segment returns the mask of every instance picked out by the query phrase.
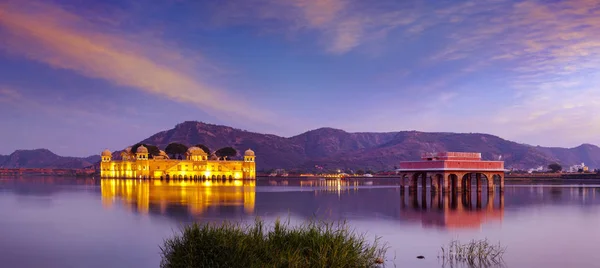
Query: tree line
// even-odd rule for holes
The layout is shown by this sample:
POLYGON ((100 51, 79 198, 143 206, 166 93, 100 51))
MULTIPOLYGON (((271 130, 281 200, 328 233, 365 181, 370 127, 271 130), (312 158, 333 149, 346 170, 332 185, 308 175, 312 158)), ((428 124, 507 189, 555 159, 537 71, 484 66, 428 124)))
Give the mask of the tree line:
MULTIPOLYGON (((167 155, 172 159, 183 159, 186 152, 188 151, 189 147, 184 144, 178 143, 171 143, 166 146, 164 150, 167 155)), ((229 157, 233 157, 237 155, 237 151, 232 147, 224 147, 215 151, 214 154, 219 158, 227 161, 229 157)), ((133 145, 131 150, 134 154, 141 145, 142 145, 148 149, 149 157, 152 158, 156 156, 160 155, 160 150, 157 146, 149 144, 142 143, 138 143, 133 145)), ((202 144, 198 144, 191 147, 197 147, 203 150, 207 155, 211 156, 211 151, 208 146, 202 144)))

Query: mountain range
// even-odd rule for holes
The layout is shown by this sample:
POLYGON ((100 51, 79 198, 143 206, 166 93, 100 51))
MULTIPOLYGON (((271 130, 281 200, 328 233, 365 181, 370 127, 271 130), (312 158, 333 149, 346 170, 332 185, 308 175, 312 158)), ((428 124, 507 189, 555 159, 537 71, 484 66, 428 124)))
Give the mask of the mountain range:
MULTIPOLYGON (((411 131, 376 133, 371 132, 351 133, 339 129, 329 128, 321 128, 309 131, 293 137, 282 137, 277 135, 256 133, 230 127, 193 121, 187 121, 177 125, 172 129, 157 133, 140 142, 156 145, 163 150, 170 142, 178 142, 188 145, 203 144, 214 150, 231 145, 241 153, 251 147, 257 154, 257 168, 262 171, 277 168, 311 170, 318 166, 327 169, 357 169, 390 170, 397 166, 399 161, 419 159, 422 152, 450 151, 481 152, 484 159, 491 160, 504 160, 506 168, 527 169, 547 165, 554 162, 567 166, 584 162, 590 168, 600 168, 600 147, 589 144, 583 144, 574 148, 542 147, 512 142, 493 135, 476 133, 439 133, 411 131)), ((82 167, 98 161, 98 156, 83 158, 57 156, 48 150, 42 150, 18 151, 8 156, 0 156, 0 167, 13 167, 17 165, 23 167, 82 167)))
POLYGON ((61 168, 74 169, 83 168, 91 166, 95 163, 100 161, 100 155, 95 155, 83 158, 81 157, 69 157, 59 156, 46 149, 35 149, 33 150, 18 150, 9 155, 0 155, 0 168, 61 168))

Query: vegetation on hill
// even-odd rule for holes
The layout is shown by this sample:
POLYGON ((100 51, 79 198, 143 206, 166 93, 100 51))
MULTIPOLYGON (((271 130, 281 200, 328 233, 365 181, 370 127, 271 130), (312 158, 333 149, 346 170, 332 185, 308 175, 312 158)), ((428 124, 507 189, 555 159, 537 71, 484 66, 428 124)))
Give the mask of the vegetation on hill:
POLYGON ((548 168, 550 171, 555 173, 560 171, 562 170, 562 166, 560 164, 556 163, 551 163, 553 164, 548 165, 548 168))
POLYGON ((169 143, 165 148, 165 153, 166 153, 173 159, 182 159, 184 154, 187 152, 188 148, 186 145, 179 143, 169 143))
POLYGON ((210 148, 203 144, 198 144, 196 145, 195 146, 195 147, 199 147, 201 149, 208 155, 212 154, 211 153, 210 148))
POLYGON ((134 145, 133 144, 131 152, 136 153, 138 148, 142 145, 148 149, 148 152, 152 159, 152 156, 158 156, 160 153, 160 151, 158 147, 153 145, 147 144, 138 143, 134 145))
POLYGON ((368 243, 363 235, 358 235, 349 229, 345 222, 333 223, 318 221, 312 221, 297 227, 292 227, 287 223, 277 220, 271 228, 265 226, 262 220, 257 219, 252 225, 248 224, 225 222, 221 224, 193 224, 183 228, 182 232, 174 237, 166 240, 161 248, 162 256, 161 267, 261 267, 372 267, 382 263, 387 247, 379 245, 377 238, 372 244, 368 243))
POLYGON ((229 157, 235 157, 237 154, 237 150, 231 147, 223 147, 225 148, 218 149, 215 153, 216 156, 223 159, 227 159, 229 157))

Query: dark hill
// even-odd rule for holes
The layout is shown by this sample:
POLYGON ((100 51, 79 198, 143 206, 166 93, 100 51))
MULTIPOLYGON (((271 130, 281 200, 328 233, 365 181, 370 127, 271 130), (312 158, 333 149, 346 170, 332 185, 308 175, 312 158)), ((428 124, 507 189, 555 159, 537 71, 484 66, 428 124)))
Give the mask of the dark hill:
POLYGON ((405 160, 418 159, 422 152, 445 151, 467 151, 482 152, 484 159, 501 159, 506 161, 506 167, 524 169, 548 164, 556 161, 566 166, 582 162, 594 168, 600 167, 600 148, 587 144, 572 149, 535 147, 506 140, 489 134, 435 133, 408 131, 381 133, 350 133, 339 129, 323 128, 313 130, 288 138, 267 134, 256 133, 224 126, 189 121, 177 125, 175 128, 155 134, 142 142, 157 145, 162 148, 173 141, 188 144, 205 144, 213 150, 230 145, 242 152, 249 147, 256 151, 258 168, 266 170, 274 168, 311 168, 317 165, 325 165, 329 168, 369 168, 378 170, 391 169, 400 161, 405 160))
MULTIPOLYGON (((179 142, 188 145, 203 144, 214 150, 231 145, 241 153, 251 147, 257 154, 257 166, 259 170, 269 170, 275 168, 298 169, 313 169, 315 165, 324 166, 329 170, 350 168, 357 169, 390 170, 397 166, 399 161, 419 159, 421 152, 450 151, 465 151, 482 152, 484 159, 492 160, 503 159, 507 168, 525 169, 547 165, 553 162, 559 162, 565 167, 583 162, 592 168, 600 168, 600 148, 594 145, 586 144, 573 148, 562 148, 536 147, 509 141, 493 135, 474 133, 434 133, 411 131, 380 133, 350 133, 342 130, 330 128, 319 128, 289 138, 273 135, 256 133, 230 127, 191 121, 187 121, 177 125, 172 129, 157 133, 140 142, 153 144, 163 149, 171 142, 179 142)), ((80 168, 97 164, 100 159, 98 155, 83 158, 59 156, 45 149, 19 150, 7 156, 0 156, 0 167, 14 168, 19 167, 48 168, 80 168)), ((117 158, 119 154, 116 149, 113 154, 117 158)))
POLYGON ((87 158, 67 157, 59 156, 46 149, 36 149, 32 150, 18 150, 7 156, 0 156, 0 167, 5 168, 82 168, 90 166, 96 161, 99 161, 99 156, 91 156, 87 158))

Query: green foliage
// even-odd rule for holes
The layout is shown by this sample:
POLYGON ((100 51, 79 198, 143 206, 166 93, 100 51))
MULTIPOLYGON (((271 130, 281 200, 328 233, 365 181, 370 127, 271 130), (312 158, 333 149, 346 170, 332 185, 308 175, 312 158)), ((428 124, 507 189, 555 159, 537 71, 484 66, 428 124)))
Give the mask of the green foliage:
POLYGON ((556 163, 553 163, 548 166, 548 169, 555 173, 560 171, 562 170, 562 166, 560 164, 556 163))
POLYGON ((139 143, 132 146, 132 150, 131 152, 135 153, 140 146, 143 145, 148 149, 148 152, 150 156, 156 156, 160 154, 160 151, 158 147, 153 145, 139 143))
POLYGON ((485 240, 473 240, 466 244, 462 244, 456 240, 451 241, 447 247, 441 247, 441 251, 438 257, 442 260, 444 264, 448 264, 452 267, 458 266, 459 263, 464 263, 468 265, 468 267, 484 267, 497 266, 503 264, 503 255, 506 251, 506 247, 502 247, 499 242, 498 245, 490 244, 486 238, 485 240))
POLYGON ((186 145, 178 143, 170 143, 165 149, 165 151, 170 157, 174 159, 178 156, 181 158, 181 156, 187 152, 188 148, 186 145))
POLYGON ((218 149, 215 153, 216 156, 220 158, 231 157, 233 157, 237 155, 237 151, 234 148, 230 147, 223 147, 225 148, 218 149))
POLYGON ((364 235, 357 235, 346 226, 345 222, 335 224, 319 221, 311 221, 298 227, 293 228, 289 226, 289 222, 285 223, 277 220, 272 228, 267 228, 262 220, 258 219, 252 224, 246 224, 226 222, 219 224, 194 224, 183 228, 182 233, 177 235, 173 238, 166 240, 161 248, 161 267, 165 268, 178 267, 329 267, 372 267, 382 263, 387 248, 378 245, 378 239, 371 245, 365 241, 364 235))
POLYGON ((206 154, 210 155, 211 153, 210 149, 206 146, 202 144, 198 144, 194 146, 197 147, 198 147, 203 150, 206 154))

